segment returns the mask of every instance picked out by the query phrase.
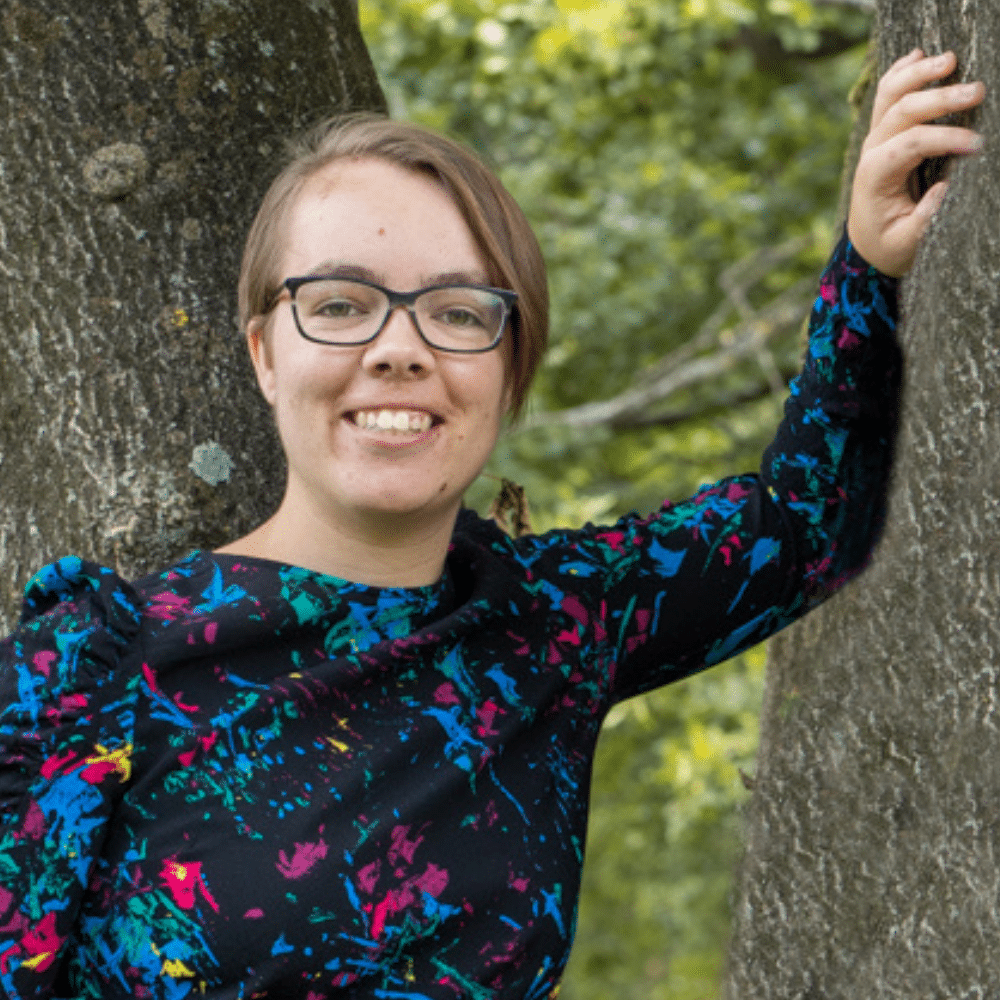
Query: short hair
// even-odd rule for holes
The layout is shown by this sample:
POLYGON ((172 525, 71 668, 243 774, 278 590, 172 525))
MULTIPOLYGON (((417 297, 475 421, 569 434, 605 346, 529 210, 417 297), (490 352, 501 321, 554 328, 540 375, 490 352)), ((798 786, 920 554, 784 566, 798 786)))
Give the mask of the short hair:
POLYGON ((438 180, 460 211, 484 260, 490 284, 515 291, 519 296, 508 334, 501 343, 511 398, 510 414, 515 418, 521 413, 529 388, 547 345, 549 304, 546 269, 538 242, 520 207, 499 180, 474 152, 445 136, 421 126, 392 120, 378 114, 363 112, 326 119, 288 144, 288 162, 272 183, 261 204, 246 241, 238 287, 239 319, 244 330, 252 318, 266 314, 280 290, 280 268, 290 210, 307 180, 329 164, 340 159, 377 158, 438 180))

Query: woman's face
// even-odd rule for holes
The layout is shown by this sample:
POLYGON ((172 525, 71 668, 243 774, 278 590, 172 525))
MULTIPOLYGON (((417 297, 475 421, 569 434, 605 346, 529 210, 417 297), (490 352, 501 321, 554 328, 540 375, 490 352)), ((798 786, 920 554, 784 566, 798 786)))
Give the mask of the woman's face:
MULTIPOLYGON (((406 514, 410 525, 455 517, 463 495, 492 452, 509 401, 501 348, 482 354, 455 354, 433 350, 421 339, 406 309, 396 309, 375 341, 352 347, 313 343, 298 334, 286 293, 271 312, 266 338, 258 322, 247 333, 261 391, 273 408, 288 462, 289 477, 286 501, 345 528, 406 514), (369 413, 400 424, 406 416, 408 429, 367 427, 369 413)), ((400 292, 444 282, 488 284, 484 264, 469 230, 452 200, 438 182, 380 159, 339 160, 309 178, 289 213, 281 279, 349 267, 354 275, 400 292)))

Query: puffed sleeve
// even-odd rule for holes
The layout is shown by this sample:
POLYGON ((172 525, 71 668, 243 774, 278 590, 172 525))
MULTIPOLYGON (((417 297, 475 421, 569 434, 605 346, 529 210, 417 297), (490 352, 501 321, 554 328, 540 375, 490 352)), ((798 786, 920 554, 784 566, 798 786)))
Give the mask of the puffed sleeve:
POLYGON ((560 540, 540 536, 536 544, 549 547, 547 574, 564 591, 582 596, 589 607, 578 615, 606 645, 595 659, 612 702, 684 676, 739 653, 779 630, 833 593, 867 564, 883 524, 897 418, 902 361, 894 335, 897 304, 896 281, 875 271, 856 252, 844 235, 825 271, 812 313, 804 369, 792 384, 783 420, 757 474, 732 477, 702 488, 686 502, 666 503, 651 516, 627 516, 615 524, 564 534, 560 540))
POLYGON ((138 671, 127 667, 139 634, 140 602, 133 588, 110 570, 69 556, 41 570, 27 585, 20 627, 0 645, 0 992, 9 997, 48 997, 92 866, 102 847, 107 821, 131 774, 138 671))

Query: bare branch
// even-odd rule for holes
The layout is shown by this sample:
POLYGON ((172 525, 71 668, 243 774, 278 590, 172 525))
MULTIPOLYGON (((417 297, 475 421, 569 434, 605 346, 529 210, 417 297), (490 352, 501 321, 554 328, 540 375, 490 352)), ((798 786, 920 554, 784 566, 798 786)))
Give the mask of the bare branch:
POLYGON ((813 0, 814 6, 839 7, 846 7, 855 9, 874 14, 876 10, 876 5, 875 0, 813 0))
POLYGON ((714 344, 725 327, 734 307, 745 317, 742 307, 750 288, 776 267, 805 250, 810 243, 808 236, 798 236, 785 241, 777 246, 761 248, 746 258, 731 265, 719 275, 718 284, 727 297, 703 323, 694 337, 650 366, 636 377, 636 385, 647 385, 714 344))
MULTIPOLYGON (((744 359, 758 357, 772 390, 781 391, 784 383, 765 345, 780 334, 801 325, 808 313, 814 280, 806 277, 797 283, 729 333, 724 344, 712 354, 688 360, 678 360, 679 351, 669 356, 672 364, 657 363, 658 376, 609 399, 533 416, 519 430, 558 425, 579 428, 603 425, 634 425, 640 419, 652 419, 649 410, 678 391, 723 375, 744 359)), ((705 328, 695 340, 701 340, 705 328)), ((727 312, 733 307, 727 303, 727 312)))
MULTIPOLYGON (((693 420, 729 410, 748 403, 757 401, 773 393, 774 389, 769 380, 761 380, 746 386, 737 392, 723 395, 691 406, 669 410, 653 415, 642 415, 615 423, 615 429, 632 429, 675 426, 693 420)), ((799 370, 799 365, 787 365, 778 370, 783 389, 799 370)))

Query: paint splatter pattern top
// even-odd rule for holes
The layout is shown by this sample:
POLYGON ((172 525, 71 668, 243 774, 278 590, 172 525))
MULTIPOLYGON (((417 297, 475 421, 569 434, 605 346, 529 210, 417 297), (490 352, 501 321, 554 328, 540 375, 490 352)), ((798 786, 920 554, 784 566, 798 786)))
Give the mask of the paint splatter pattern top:
POLYGON ((614 702, 725 659, 788 624, 863 567, 882 521, 901 363, 894 341, 895 284, 868 267, 844 240, 823 277, 805 364, 759 474, 727 479, 647 517, 511 540, 469 511, 460 516, 442 580, 426 588, 379 590, 278 563, 199 552, 132 585, 107 569, 69 557, 45 568, 28 585, 22 626, 0 646, 0 993, 7 997, 166 998, 526 998, 551 998, 567 958, 575 921, 593 750, 601 721, 614 702))

